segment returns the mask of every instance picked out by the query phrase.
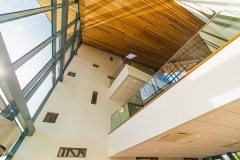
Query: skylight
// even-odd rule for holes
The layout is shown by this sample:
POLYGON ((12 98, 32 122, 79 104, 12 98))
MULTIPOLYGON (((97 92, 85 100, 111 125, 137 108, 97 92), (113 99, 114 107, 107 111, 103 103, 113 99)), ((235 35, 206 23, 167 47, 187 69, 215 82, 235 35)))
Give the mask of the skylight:
POLYGON ((126 58, 131 59, 135 58, 136 56, 137 55, 131 53, 127 55, 126 58))

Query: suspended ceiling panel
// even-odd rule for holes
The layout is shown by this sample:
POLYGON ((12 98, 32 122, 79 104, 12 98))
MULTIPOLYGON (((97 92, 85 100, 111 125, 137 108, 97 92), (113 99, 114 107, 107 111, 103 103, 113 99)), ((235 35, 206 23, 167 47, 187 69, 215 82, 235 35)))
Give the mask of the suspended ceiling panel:
POLYGON ((240 98, 224 106, 199 117, 175 128, 168 131, 157 136, 142 143, 132 147, 113 156, 114 157, 199 157, 203 158, 209 156, 224 154, 228 152, 233 152, 240 151, 240 98), (178 136, 179 138, 173 141, 165 140, 175 136, 179 134, 187 136, 178 136))
POLYGON ((80 10, 82 26, 83 42, 94 47, 111 53, 121 57, 124 57, 130 53, 136 54, 137 56, 133 61, 154 69, 158 69, 168 60, 204 25, 204 23, 172 0, 130 0, 80 0, 80 10))

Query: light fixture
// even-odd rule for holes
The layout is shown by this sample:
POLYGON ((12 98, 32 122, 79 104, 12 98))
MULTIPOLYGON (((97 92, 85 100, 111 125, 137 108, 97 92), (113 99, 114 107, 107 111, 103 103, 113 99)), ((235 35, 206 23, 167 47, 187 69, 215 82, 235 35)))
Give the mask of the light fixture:
POLYGON ((211 118, 214 116, 212 115, 208 116, 211 118))
POLYGON ((124 112, 124 108, 122 106, 119 110, 119 112, 122 112, 120 113, 124 112))
POLYGON ((126 58, 131 59, 135 58, 136 56, 137 55, 131 53, 127 55, 126 58))
POLYGON ((134 80, 134 84, 135 83, 138 81, 134 80))
POLYGON ((154 152, 157 153, 157 151, 154 152))
POLYGON ((214 140, 218 141, 221 139, 218 138, 214 140))
POLYGON ((238 140, 233 140, 231 141, 236 142, 238 140))
POLYGON ((196 135, 197 139, 198 138, 202 135, 196 135))
POLYGON ((214 154, 213 152, 212 155, 214 154))
POLYGON ((144 143, 147 144, 149 143, 144 143))
POLYGON ((189 152, 186 153, 189 154, 189 152))

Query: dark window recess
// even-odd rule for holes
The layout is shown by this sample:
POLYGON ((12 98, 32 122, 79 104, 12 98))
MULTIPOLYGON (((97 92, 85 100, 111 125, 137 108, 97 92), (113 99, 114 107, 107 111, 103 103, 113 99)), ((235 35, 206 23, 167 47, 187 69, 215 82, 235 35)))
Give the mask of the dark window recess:
POLYGON ((99 68, 99 65, 95 64, 93 64, 93 67, 99 68))
POLYGON ((113 57, 111 55, 110 57, 110 61, 113 61, 113 57))
POLYGON ((97 102, 97 100, 98 92, 93 91, 92 97, 91 104, 96 104, 97 102))
POLYGON ((43 121, 43 122, 54 123, 55 123, 59 114, 57 113, 48 112, 45 117, 43 121))
POLYGON ((82 158, 86 157, 87 149, 88 148, 74 148, 60 147, 59 150, 57 157, 78 157, 82 158))
POLYGON ((67 75, 73 77, 77 76, 76 75, 76 73, 69 71, 67 75))

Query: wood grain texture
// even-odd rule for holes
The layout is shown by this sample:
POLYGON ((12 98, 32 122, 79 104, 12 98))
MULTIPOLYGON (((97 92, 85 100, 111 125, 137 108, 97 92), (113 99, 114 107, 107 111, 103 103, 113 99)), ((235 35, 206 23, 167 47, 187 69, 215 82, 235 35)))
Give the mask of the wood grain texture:
MULTIPOLYGON (((80 14, 82 25, 82 33, 83 43, 116 55, 122 57, 124 57, 130 53, 136 54, 137 56, 133 61, 153 69, 159 69, 164 64, 206 23, 203 22, 186 10, 172 0, 79 0, 80 14)), ((74 8, 69 8, 69 19, 74 17, 74 8)), ((38 0, 41 6, 46 5, 49 0, 38 0)), ((57 15, 61 14, 60 9, 57 15)), ((61 21, 59 17, 57 21, 61 21)), ((60 23, 58 22, 58 30, 60 23)))
POLYGON ((158 69, 165 63, 204 25, 204 22, 203 22, 184 9, 172 0, 123 0, 119 1, 109 0, 80 0, 80 9, 81 21, 83 25, 82 33, 83 37, 83 42, 89 45, 111 53, 121 57, 124 57, 130 53, 136 54, 137 56, 133 61, 154 69, 158 69))

